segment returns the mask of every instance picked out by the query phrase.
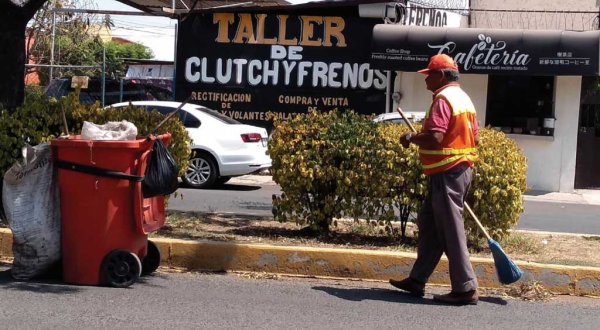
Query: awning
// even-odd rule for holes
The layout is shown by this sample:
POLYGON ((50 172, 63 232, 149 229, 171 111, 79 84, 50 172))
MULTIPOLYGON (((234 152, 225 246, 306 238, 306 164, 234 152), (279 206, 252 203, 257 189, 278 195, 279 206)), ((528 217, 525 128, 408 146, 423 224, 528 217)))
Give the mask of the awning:
POLYGON ((600 31, 586 31, 582 32, 570 31, 524 30, 420 27, 386 24, 379 24, 374 27, 371 51, 371 68, 378 69, 413 72, 426 67, 431 56, 440 53, 446 53, 453 57, 459 66, 460 73, 527 75, 547 75, 599 76, 599 66, 600 31))

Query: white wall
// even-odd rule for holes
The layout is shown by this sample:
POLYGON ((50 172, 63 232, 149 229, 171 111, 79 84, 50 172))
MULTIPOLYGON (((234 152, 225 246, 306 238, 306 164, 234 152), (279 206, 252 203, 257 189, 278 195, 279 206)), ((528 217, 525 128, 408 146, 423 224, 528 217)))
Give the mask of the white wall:
MULTIPOLYGON (((509 137, 515 140, 528 159, 528 167, 527 182, 528 188, 534 190, 549 191, 572 192, 574 188, 576 153, 579 109, 581 88, 581 77, 561 76, 555 78, 555 133, 554 137, 509 134, 509 137)), ((426 111, 432 100, 431 92, 426 89, 424 80, 425 76, 417 73, 400 72, 396 80, 394 91, 400 91, 403 95, 399 105, 406 111, 426 111)), ((488 75, 461 75, 460 82, 463 89, 469 94, 473 101, 477 111, 478 121, 482 126, 485 122, 487 97, 488 75)))
POLYGON ((126 77, 144 78, 150 78, 148 77, 157 78, 173 78, 174 66, 173 64, 130 64, 126 73, 126 77))
POLYGON ((527 182, 529 188, 533 190, 549 191, 572 192, 574 187, 577 141, 578 123, 581 87, 581 77, 565 76, 555 77, 555 126, 554 139, 539 136, 515 135, 510 135, 524 151, 528 159, 528 171, 527 182))
MULTIPOLYGON (((408 112, 423 111, 427 111, 432 101, 432 93, 426 89, 425 80, 425 75, 412 72, 399 72, 394 84, 395 88, 394 91, 398 91, 404 95, 399 104, 403 110, 408 112)), ((467 75, 461 75, 459 82, 463 88, 471 98, 476 108, 478 121, 480 125, 484 125, 487 99, 487 93, 488 75, 481 75, 469 74, 467 75)), ((398 105, 395 103, 394 108, 398 105)))

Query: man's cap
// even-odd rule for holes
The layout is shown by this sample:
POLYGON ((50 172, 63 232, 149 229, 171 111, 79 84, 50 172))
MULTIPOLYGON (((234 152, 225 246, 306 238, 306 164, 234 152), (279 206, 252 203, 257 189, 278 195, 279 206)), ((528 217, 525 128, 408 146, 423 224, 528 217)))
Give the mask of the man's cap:
POLYGON ((424 74, 429 74, 430 71, 441 70, 451 70, 458 71, 458 68, 454 60, 449 56, 445 54, 439 54, 431 57, 430 61, 427 68, 417 71, 418 72, 424 74))

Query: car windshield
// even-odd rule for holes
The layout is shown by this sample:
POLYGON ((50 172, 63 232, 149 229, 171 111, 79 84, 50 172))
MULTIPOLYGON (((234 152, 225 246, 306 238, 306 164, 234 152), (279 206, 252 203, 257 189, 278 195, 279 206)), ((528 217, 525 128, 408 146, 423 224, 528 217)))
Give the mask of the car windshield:
POLYGON ((211 116, 225 123, 230 124, 240 124, 242 123, 238 121, 220 113, 217 111, 208 108, 202 107, 197 107, 195 109, 211 116))

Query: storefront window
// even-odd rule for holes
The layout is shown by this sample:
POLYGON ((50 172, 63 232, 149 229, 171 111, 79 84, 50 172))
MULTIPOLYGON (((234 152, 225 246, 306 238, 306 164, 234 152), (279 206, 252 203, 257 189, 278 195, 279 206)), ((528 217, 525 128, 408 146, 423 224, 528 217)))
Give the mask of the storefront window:
POLYGON ((536 76, 498 76, 490 75, 488 81, 488 93, 487 102, 486 125, 507 133, 554 136, 553 92, 554 88, 554 77, 536 76))

